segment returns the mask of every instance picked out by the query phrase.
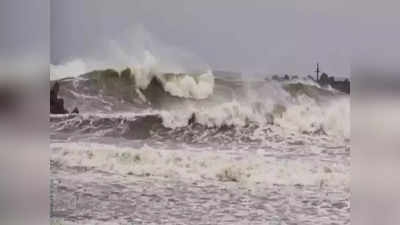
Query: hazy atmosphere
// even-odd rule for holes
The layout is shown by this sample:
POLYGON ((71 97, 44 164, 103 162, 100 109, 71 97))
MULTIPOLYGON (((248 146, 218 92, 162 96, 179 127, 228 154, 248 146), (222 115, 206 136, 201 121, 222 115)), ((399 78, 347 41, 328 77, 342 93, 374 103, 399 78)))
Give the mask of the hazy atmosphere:
MULTIPOLYGON (((357 1, 292 1, 288 0, 282 1, 181 1, 177 0, 165 2, 155 1, 117 1, 95 1, 62 1, 56 0, 51 2, 51 64, 61 64, 73 59, 105 54, 101 49, 105 41, 130 37, 125 35, 127 30, 131 31, 140 27, 167 46, 173 46, 195 55, 214 69, 218 69, 257 73, 288 73, 305 75, 313 72, 314 65, 318 61, 326 72, 341 76, 349 76, 351 60, 360 52, 359 47, 366 46, 370 39, 381 39, 374 42, 378 46, 395 37, 382 37, 378 34, 369 34, 370 25, 377 26, 384 31, 396 32, 391 29, 387 20, 394 12, 390 6, 370 4, 363 0, 361 12, 357 1), (379 9, 385 9, 385 19, 379 17, 379 9), (368 14, 375 14, 377 17, 366 19, 368 14)), ((369 51, 373 51, 377 47, 369 46, 369 51)))

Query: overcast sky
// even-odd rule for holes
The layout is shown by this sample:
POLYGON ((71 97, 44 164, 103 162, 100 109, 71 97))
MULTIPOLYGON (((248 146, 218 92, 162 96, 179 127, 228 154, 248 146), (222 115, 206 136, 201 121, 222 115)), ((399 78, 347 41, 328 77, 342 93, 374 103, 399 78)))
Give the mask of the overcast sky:
POLYGON ((311 74, 317 61, 321 64, 322 69, 328 73, 348 76, 352 59, 368 52, 384 53, 383 49, 391 46, 386 43, 397 43, 400 39, 399 20, 394 1, 387 4, 375 1, 343 0, 303 0, 256 1, 210 0, 195 1, 175 0, 164 1, 156 0, 117 0, 113 1, 103 0, 52 0, 50 10, 51 64, 59 64, 78 57, 86 57, 92 54, 100 54, 105 40, 119 39, 124 32, 139 25, 164 44, 180 48, 197 56, 214 69, 218 69, 257 73, 278 73, 311 74))

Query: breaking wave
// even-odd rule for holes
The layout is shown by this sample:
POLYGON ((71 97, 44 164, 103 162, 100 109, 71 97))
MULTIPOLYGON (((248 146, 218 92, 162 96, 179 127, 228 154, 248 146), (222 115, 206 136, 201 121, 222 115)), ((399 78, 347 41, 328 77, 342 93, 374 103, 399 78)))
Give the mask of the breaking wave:
POLYGON ((52 127, 56 132, 96 133, 100 135, 115 137, 124 137, 128 139, 144 139, 152 137, 172 135, 176 139, 183 133, 199 141, 198 136, 207 137, 217 133, 229 134, 231 140, 242 138, 251 140, 260 129, 268 130, 275 129, 283 130, 288 133, 293 132, 301 134, 339 136, 348 138, 350 131, 350 103, 348 95, 301 81, 296 82, 254 81, 248 81, 228 79, 214 75, 210 72, 195 74, 156 73, 132 68, 127 68, 120 72, 111 69, 99 71, 93 71, 74 78, 65 78, 57 81, 61 85, 60 96, 65 99, 67 107, 79 106, 82 115, 62 116, 51 116, 52 127))

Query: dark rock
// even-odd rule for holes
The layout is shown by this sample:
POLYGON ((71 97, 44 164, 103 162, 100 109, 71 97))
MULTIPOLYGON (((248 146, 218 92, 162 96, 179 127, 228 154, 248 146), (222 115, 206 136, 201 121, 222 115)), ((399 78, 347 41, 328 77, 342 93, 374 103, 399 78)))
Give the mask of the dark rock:
POLYGON ((325 86, 329 84, 329 76, 325 73, 323 73, 319 79, 319 81, 318 81, 321 86, 325 86))
POLYGON ((62 98, 58 98, 59 87, 59 83, 57 82, 55 82, 55 83, 51 89, 50 92, 50 113, 53 114, 67 114, 68 112, 64 107, 64 101, 62 98))
POLYGON ((340 91, 345 93, 350 94, 350 82, 347 78, 343 81, 336 81, 334 76, 329 77, 326 73, 323 73, 318 81, 319 85, 323 86, 327 86, 329 85, 333 88, 340 91))
POLYGON ((188 125, 194 124, 196 122, 196 118, 195 113, 192 113, 192 114, 188 122, 188 125))
MULTIPOLYGON (((67 114, 69 113, 67 109, 65 109, 64 104, 64 99, 60 98, 58 98, 58 94, 59 92, 60 86, 58 82, 55 82, 53 86, 51 87, 50 92, 50 113, 53 114, 67 114)), ((76 106, 72 113, 79 113, 78 107, 77 109, 76 106)))
POLYGON ((285 74, 284 79, 285 80, 290 80, 290 78, 288 74, 285 74))
POLYGON ((50 92, 50 105, 58 103, 57 102, 57 98, 59 90, 59 86, 58 82, 55 82, 55 83, 51 89, 50 92))
POLYGON ((71 113, 79 114, 79 110, 76 106, 71 113))

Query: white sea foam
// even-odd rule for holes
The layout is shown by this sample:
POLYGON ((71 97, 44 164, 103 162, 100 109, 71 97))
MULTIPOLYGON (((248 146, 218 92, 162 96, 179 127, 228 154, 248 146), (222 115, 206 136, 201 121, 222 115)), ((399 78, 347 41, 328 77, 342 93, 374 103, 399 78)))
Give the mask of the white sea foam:
POLYGON ((169 92, 173 96, 189 98, 200 99, 204 99, 208 97, 213 93, 214 85, 214 77, 210 70, 198 76, 182 75, 184 76, 173 75, 172 77, 160 76, 159 77, 164 87, 165 91, 169 92))
MULTIPOLYGON (((197 181, 210 182, 233 182, 252 186, 257 184, 270 185, 276 184, 291 185, 297 184, 306 185, 319 185, 322 181, 324 185, 339 186, 348 184, 348 175, 345 166, 335 165, 325 165, 314 161, 296 160, 279 160, 272 158, 260 157, 257 152, 248 152, 243 155, 231 155, 224 152, 215 152, 215 150, 198 152, 189 150, 182 151, 170 150, 166 149, 160 150, 145 146, 138 149, 117 147, 108 145, 81 143, 70 143, 68 144, 50 144, 53 149, 52 160, 60 163, 65 166, 81 166, 92 168, 122 175, 132 175, 133 180, 135 176, 146 177, 151 177, 163 179, 176 179, 189 182, 197 181)), ((240 152, 238 148, 236 153, 240 152)))
POLYGON ((214 85, 214 77, 211 70, 207 70, 207 71, 198 75, 190 75, 179 69, 177 70, 170 70, 160 65, 160 60, 153 55, 148 51, 146 51, 144 61, 142 65, 137 65, 131 68, 136 83, 139 88, 146 89, 154 77, 157 77, 160 82, 162 83, 164 90, 174 96, 187 98, 202 99, 209 97, 213 93, 214 85))
POLYGON ((285 111, 282 115, 282 117, 277 117, 275 121, 278 124, 282 127, 290 130, 294 130, 298 132, 304 132, 315 131, 321 128, 330 135, 336 135, 348 138, 350 134, 350 99, 347 97, 340 98, 327 102, 322 105, 316 103, 316 101, 306 96, 299 96, 297 103, 287 106, 285 111))

